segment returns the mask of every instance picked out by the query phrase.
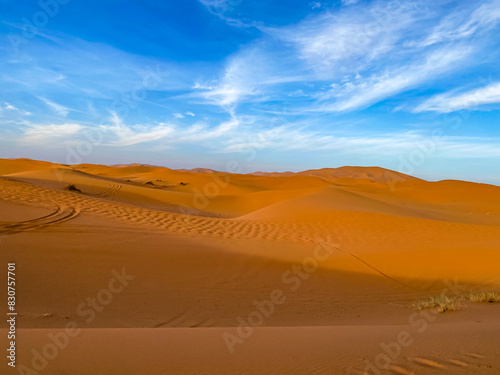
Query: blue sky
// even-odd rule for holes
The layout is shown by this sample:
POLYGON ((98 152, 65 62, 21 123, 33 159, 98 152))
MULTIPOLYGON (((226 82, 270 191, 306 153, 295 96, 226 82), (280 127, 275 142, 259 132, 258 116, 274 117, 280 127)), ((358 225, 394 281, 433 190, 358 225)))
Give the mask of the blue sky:
POLYGON ((236 163, 241 172, 299 170, 347 165, 376 165, 433 180, 451 178, 500 184, 500 135, 499 130, 500 90, 500 1, 364 1, 360 0, 312 1, 286 0, 266 1, 233 0, 131 1, 80 1, 74 0, 0 1, 0 157, 27 157, 65 163, 86 162, 108 164, 140 162, 178 168, 206 167, 223 170, 236 163))

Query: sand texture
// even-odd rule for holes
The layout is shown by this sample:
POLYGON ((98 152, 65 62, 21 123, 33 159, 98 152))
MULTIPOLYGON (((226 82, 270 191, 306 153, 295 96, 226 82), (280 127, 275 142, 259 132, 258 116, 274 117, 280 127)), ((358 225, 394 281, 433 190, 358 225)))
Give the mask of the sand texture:
MULTIPOLYGON (((458 298, 485 290, 500 290, 500 187, 461 181, 430 182, 377 167, 351 167, 282 173, 228 174, 205 169, 179 170, 150 166, 61 165, 24 159, 0 160, 0 253, 3 275, 7 262, 16 261, 18 322, 18 368, 8 373, 20 373, 21 364, 35 373, 60 375, 123 374, 500 374, 500 304, 460 301, 457 311, 418 310, 414 303, 443 293, 458 298), (59 339, 56 354, 46 348, 59 339)), ((1 342, 6 345, 7 324, 3 319, 1 342)), ((2 287, 1 302, 8 298, 2 287)))

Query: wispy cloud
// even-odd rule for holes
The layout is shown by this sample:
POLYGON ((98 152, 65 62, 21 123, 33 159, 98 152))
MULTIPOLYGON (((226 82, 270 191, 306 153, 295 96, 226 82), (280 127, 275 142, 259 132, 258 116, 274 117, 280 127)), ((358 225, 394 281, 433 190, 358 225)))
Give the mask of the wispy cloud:
MULTIPOLYGON (((194 12, 186 2, 157 2, 145 0, 148 4, 141 11, 145 26, 132 29, 119 18, 111 18, 95 11, 92 16, 107 18, 110 24, 100 22, 102 28, 87 30, 75 26, 73 35, 44 28, 21 49, 20 55, 14 57, 5 42, 0 44, 0 130, 4 139, 17 137, 20 142, 60 145, 84 139, 87 130, 97 127, 106 134, 102 147, 117 156, 116 146, 126 147, 132 151, 152 147, 174 149, 183 157, 204 160, 205 152, 219 155, 257 146, 267 155, 304 155, 304 164, 316 153, 349 155, 356 161, 355 155, 377 156, 394 157, 426 137, 406 131, 428 126, 429 112, 444 113, 469 108, 483 113, 469 113, 486 124, 480 129, 470 129, 465 121, 460 131, 466 138, 441 138, 438 155, 457 158, 469 153, 471 158, 487 155, 496 157, 498 149, 487 137, 496 122, 500 92, 498 74, 500 15, 500 0, 469 2, 456 0, 374 1, 341 0, 337 1, 276 2, 231 0, 199 0, 194 12), (478 87, 479 77, 491 76, 493 80, 485 87, 478 87), (206 32, 198 33, 186 32, 193 24, 206 32), (160 23, 156 6, 165 11, 160 23), (98 36, 106 31, 106 38, 98 36)), ((15 17, 12 13, 3 25, 9 28, 15 17)), ((0 30, 0 42, 6 41, 8 34, 0 30)), ((70 22, 62 12, 60 21, 70 22)))
POLYGON ((210 8, 222 10, 224 11, 229 9, 242 2, 240 1, 242 0, 200 0, 201 3, 207 7, 210 8))
POLYGON ((198 83, 193 87, 196 90, 195 95, 204 99, 209 103, 229 109, 237 105, 240 101, 249 97, 259 94, 260 90, 259 85, 262 81, 262 77, 266 75, 265 60, 268 58, 256 48, 243 51, 232 58, 225 68, 222 78, 217 82, 210 84, 204 84, 198 83))
POLYGON ((3 105, 0 105, 0 117, 2 117, 7 114, 9 113, 13 113, 25 115, 31 115, 31 113, 27 111, 20 109, 5 101, 3 105))
POLYGON ((359 2, 359 0, 342 0, 342 4, 345 5, 351 5, 355 4, 359 2))
POLYGON ((68 123, 64 124, 29 124, 25 127, 23 136, 20 138, 20 142, 25 145, 49 146, 56 142, 60 144, 62 142, 71 142, 78 133, 84 129, 83 125, 72 123, 68 123))
POLYGON ((459 94, 455 92, 451 92, 434 96, 417 106, 413 111, 415 113, 430 111, 445 113, 456 111, 469 108, 474 109, 478 109, 479 106, 489 104, 500 103, 500 82, 497 82, 484 87, 472 90, 459 94))
POLYGON ((59 104, 42 97, 39 97, 40 101, 41 100, 56 113, 64 117, 68 115, 70 111, 73 111, 71 109, 59 104))
POLYGON ((428 156, 437 156, 441 158, 456 159, 464 158, 464 154, 469 158, 500 157, 500 144, 497 139, 489 139, 478 137, 464 137, 444 136, 437 140, 425 134, 417 133, 413 131, 397 132, 374 135, 366 135, 354 134, 349 136, 320 132, 302 127, 298 127, 291 125, 287 125, 265 130, 255 133, 240 131, 236 134, 225 134, 229 138, 225 140, 225 146, 217 152, 230 153, 242 152, 246 150, 251 150, 289 152, 308 152, 312 150, 325 154, 333 153, 347 155, 378 155, 378 157, 395 158, 406 155, 409 150, 419 149, 424 145, 432 145, 432 152, 428 156))
POLYGON ((367 7, 357 9, 349 8, 336 12, 328 11, 316 17, 308 19, 296 25, 279 28, 270 28, 266 30, 269 34, 295 46, 298 53, 298 58, 306 60, 309 68, 321 71, 326 77, 340 77, 347 73, 351 74, 368 67, 369 63, 381 58, 395 48, 400 40, 405 37, 408 31, 418 18, 421 11, 417 3, 405 5, 401 3, 394 7, 388 7, 387 3, 380 2, 367 7))
POLYGON ((437 43, 454 41, 470 37, 477 33, 491 29, 500 21, 500 0, 494 0, 481 4, 478 2, 471 2, 470 5, 477 6, 475 9, 470 9, 470 6, 454 11, 443 19, 423 41, 414 43, 414 45, 429 46, 437 43))
POLYGON ((173 126, 165 124, 147 125, 137 125, 133 126, 125 125, 120 117, 113 111, 111 119, 111 125, 102 125, 101 128, 102 129, 109 134, 111 134, 114 139, 107 142, 106 145, 111 146, 128 146, 160 140, 172 134, 174 130, 173 126))
POLYGON ((423 61, 403 66, 399 66, 392 70, 374 74, 366 78, 359 77, 353 81, 348 82, 340 86, 336 85, 330 90, 320 96, 320 100, 325 101, 334 99, 332 104, 324 104, 313 110, 318 110, 328 112, 333 112, 350 111, 367 107, 402 92, 419 85, 447 71, 449 71, 457 67, 457 63, 464 63, 465 59, 473 53, 473 48, 461 48, 459 47, 433 51, 426 56, 423 61))
POLYGON ((3 106, 4 107, 0 107, 1 110, 10 110, 19 111, 19 109, 13 106, 7 102, 5 102, 3 106))
POLYGON ((237 18, 232 18, 229 14, 236 9, 235 8, 239 6, 243 0, 199 0, 208 10, 210 12, 220 18, 226 22, 230 25, 240 27, 250 27, 256 25, 252 23, 249 24, 237 18))
MULTIPOLYGON (((270 128, 259 126, 260 118, 231 118, 215 127, 209 127, 205 124, 198 123, 188 127, 178 127, 169 124, 157 123, 146 125, 127 125, 116 114, 112 114, 109 125, 99 126, 105 137, 100 147, 108 148, 132 146, 143 143, 156 142, 166 148, 182 149, 183 145, 188 145, 207 148, 209 154, 240 154, 244 152, 260 152, 264 155, 290 153, 294 155, 308 155, 313 149, 317 155, 335 155, 371 157, 376 154, 378 158, 398 158, 407 154, 408 150, 419 149, 424 145, 432 144, 430 157, 438 157, 442 159, 481 158, 500 158, 500 139, 492 137, 454 136, 443 136, 438 139, 422 132, 408 131, 363 134, 359 133, 349 134, 333 131, 321 131, 300 123, 291 123, 270 128)), ((23 133, 17 138, 22 145, 37 145, 55 148, 78 143, 84 133, 92 128, 79 124, 28 124, 22 125, 23 133)))
POLYGON ((188 111, 184 113, 175 113, 174 112, 173 117, 177 119, 182 119, 186 117, 187 116, 191 117, 195 117, 196 116, 195 113, 191 112, 192 111, 188 111))

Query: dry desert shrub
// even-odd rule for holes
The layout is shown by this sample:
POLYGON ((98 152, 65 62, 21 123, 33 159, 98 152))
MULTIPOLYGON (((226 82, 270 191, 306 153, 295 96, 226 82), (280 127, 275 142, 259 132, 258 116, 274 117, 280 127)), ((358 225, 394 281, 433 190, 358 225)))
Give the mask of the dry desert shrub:
POLYGON ((80 192, 82 191, 76 187, 77 186, 73 184, 69 184, 65 189, 69 191, 80 192))
POLYGON ((419 300, 413 305, 420 310, 436 308, 438 312, 443 313, 449 311, 458 311, 461 307, 460 301, 468 301, 478 303, 500 303, 500 292, 489 290, 485 291, 474 291, 458 296, 448 296, 444 295, 432 296, 428 299, 424 300, 419 300))
POLYGON ((447 311, 456 311, 460 309, 460 303, 458 297, 453 297, 442 295, 437 296, 433 296, 426 300, 418 300, 415 305, 419 310, 435 308, 438 310, 436 311, 443 313, 447 311))
POLYGON ((500 293, 496 291, 488 290, 490 291, 483 291, 471 292, 466 296, 466 300, 479 303, 500 303, 500 293))

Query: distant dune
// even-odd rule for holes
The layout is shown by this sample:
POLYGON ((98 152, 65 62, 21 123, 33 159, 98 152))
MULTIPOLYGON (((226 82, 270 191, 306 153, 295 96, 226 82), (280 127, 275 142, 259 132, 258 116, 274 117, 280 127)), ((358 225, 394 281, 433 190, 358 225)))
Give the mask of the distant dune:
POLYGON ((120 164, 110 165, 110 167, 122 168, 123 167, 154 167, 161 168, 161 166, 154 165, 148 164, 135 163, 132 163, 128 164, 120 164))
POLYGON ((177 169, 177 171, 182 172, 203 173, 212 173, 216 172, 215 170, 204 168, 195 168, 193 169, 177 169))
POLYGON ((327 168, 297 172, 254 172, 253 175, 277 177, 283 177, 295 175, 308 176, 314 176, 322 178, 351 178, 366 179, 375 182, 400 181, 415 180, 420 180, 418 178, 401 173, 378 167, 363 167, 343 166, 345 167, 333 168, 327 168))
POLYGON ((15 259, 19 266, 18 304, 22 309, 20 359, 29 364, 32 347, 42 348, 48 333, 59 332, 71 320, 84 329, 80 337, 74 339, 67 350, 49 364, 47 374, 228 373, 273 373, 306 374, 418 373, 493 374, 500 370, 496 343, 500 334, 499 306, 461 302, 461 311, 431 316, 427 323, 414 306, 415 300, 434 295, 500 288, 500 187, 463 181, 430 182, 378 167, 347 167, 279 173, 230 174, 201 168, 182 170, 139 164, 109 166, 88 164, 66 165, 23 159, 0 159, 0 242, 3 265, 15 259), (77 310, 78 305, 107 286, 112 271, 124 268, 135 279, 89 322, 77 310), (256 311, 259 301, 268 300, 276 288, 287 297, 255 327, 252 336, 235 344, 231 355, 223 333, 238 335, 238 328, 256 311), (414 342, 392 358, 383 373, 374 363, 385 345, 397 339, 401 331, 408 332, 414 342), (144 359, 142 368, 133 353, 144 359))

